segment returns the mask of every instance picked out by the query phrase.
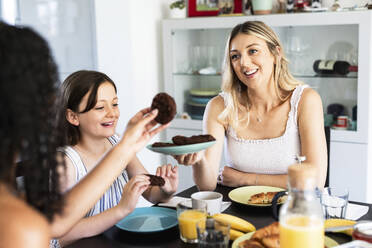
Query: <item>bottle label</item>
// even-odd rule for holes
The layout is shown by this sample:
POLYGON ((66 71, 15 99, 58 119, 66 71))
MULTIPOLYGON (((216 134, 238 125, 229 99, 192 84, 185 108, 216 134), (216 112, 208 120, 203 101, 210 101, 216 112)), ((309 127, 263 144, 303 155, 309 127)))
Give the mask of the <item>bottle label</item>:
POLYGON ((333 70, 334 66, 334 65, 336 61, 332 60, 321 60, 318 66, 319 71, 320 70, 333 70))

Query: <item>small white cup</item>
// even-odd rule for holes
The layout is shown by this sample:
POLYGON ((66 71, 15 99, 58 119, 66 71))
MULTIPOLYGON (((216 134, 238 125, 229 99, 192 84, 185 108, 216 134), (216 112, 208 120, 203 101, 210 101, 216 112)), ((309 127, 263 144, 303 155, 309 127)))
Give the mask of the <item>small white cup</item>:
POLYGON ((220 193, 211 191, 202 191, 194 193, 191 195, 192 203, 192 207, 194 208, 198 208, 198 206, 202 205, 202 202, 205 202, 207 205, 207 211, 209 215, 211 215, 222 212, 221 211, 222 201, 223 196, 220 193))

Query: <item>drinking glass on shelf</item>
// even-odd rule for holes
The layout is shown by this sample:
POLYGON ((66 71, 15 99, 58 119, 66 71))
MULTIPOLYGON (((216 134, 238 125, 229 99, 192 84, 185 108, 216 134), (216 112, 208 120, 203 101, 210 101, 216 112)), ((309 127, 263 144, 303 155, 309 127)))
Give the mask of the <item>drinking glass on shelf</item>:
POLYGON ((215 45, 215 66, 217 73, 217 74, 221 74, 222 68, 223 59, 224 55, 224 46, 217 45, 216 47, 215 45))
POLYGON ((288 41, 287 44, 286 48, 287 52, 292 53, 302 53, 302 52, 304 49, 303 41, 302 40, 299 36, 293 35, 291 36, 290 36, 288 41))
POLYGON ((358 49, 356 48, 352 48, 349 52, 349 57, 348 61, 349 61, 351 65, 358 65, 358 49))
POLYGON ((312 72, 312 64, 309 60, 308 62, 309 57, 308 54, 309 48, 309 44, 304 41, 305 40, 300 37, 295 35, 291 35, 288 40, 285 48, 289 62, 289 66, 292 73, 296 75, 300 75, 311 74, 312 72))
POLYGON ((196 225, 199 221, 206 220, 207 216, 207 203, 203 202, 196 208, 192 208, 190 200, 185 200, 177 205, 177 214, 179 226, 181 240, 186 243, 198 243, 198 238, 197 234, 196 225))
POLYGON ((348 201, 349 191, 345 188, 341 188, 329 187, 324 189, 322 194, 321 195, 321 203, 323 210, 325 219, 334 218, 345 218, 348 201))
POLYGON ((207 46, 207 59, 208 57, 207 67, 211 67, 216 69, 218 63, 217 61, 218 47, 216 46, 207 46))
POLYGON ((191 73, 196 73, 201 67, 201 50, 202 50, 201 46, 193 46, 190 48, 191 60, 190 58, 190 63, 191 73))
POLYGON ((176 69, 176 73, 180 73, 182 74, 187 73, 191 73, 190 68, 190 59, 188 54, 185 55, 187 56, 177 56, 176 59, 176 66, 175 64, 176 69))
POLYGON ((206 46, 202 46, 196 45, 198 46, 192 46, 190 49, 191 58, 190 65, 192 73, 198 73, 200 69, 204 68, 206 66, 207 62, 208 55, 208 51, 206 46))

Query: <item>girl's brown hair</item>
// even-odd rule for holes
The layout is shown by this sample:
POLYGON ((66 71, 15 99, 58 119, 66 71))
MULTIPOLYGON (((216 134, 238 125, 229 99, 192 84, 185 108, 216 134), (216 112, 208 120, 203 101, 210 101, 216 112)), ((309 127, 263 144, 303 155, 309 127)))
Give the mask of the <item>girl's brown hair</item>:
POLYGON ((78 127, 73 125, 67 121, 66 116, 67 110, 69 109, 76 113, 83 113, 87 112, 92 109, 96 105, 97 101, 97 92, 100 85, 106 82, 111 83, 115 89, 115 92, 118 92, 114 82, 105 74, 101 72, 95 71, 84 70, 80 70, 69 75, 64 81, 62 85, 61 94, 60 105, 61 107, 59 117, 60 124, 64 127, 65 133, 66 141, 68 145, 75 145, 79 142, 80 138, 80 132, 78 127), (84 96, 89 93, 90 94, 88 98, 87 105, 83 111, 79 111, 79 106, 84 96))

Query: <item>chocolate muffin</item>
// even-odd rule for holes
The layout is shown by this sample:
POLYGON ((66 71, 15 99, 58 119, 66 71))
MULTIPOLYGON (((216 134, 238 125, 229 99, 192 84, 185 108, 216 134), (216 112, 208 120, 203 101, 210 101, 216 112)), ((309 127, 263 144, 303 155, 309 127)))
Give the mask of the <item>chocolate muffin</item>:
POLYGON ((166 124, 168 123, 175 117, 176 113, 176 105, 175 100, 171 96, 164 92, 160 93, 158 93, 153 99, 151 106, 151 109, 158 109, 158 114, 156 118, 155 117, 155 121, 161 124, 166 124))
POLYGON ((156 142, 152 144, 152 147, 166 147, 177 146, 176 144, 165 142, 156 142))
POLYGON ((181 135, 174 136, 172 139, 173 143, 177 145, 184 145, 201 143, 213 141, 215 141, 215 138, 211 135, 207 134, 205 135, 195 135, 190 137, 186 137, 181 135))
POLYGON ((162 177, 154 175, 148 174, 144 174, 150 178, 150 185, 153 186, 163 186, 165 183, 165 181, 162 177))
POLYGON ((187 139, 187 137, 180 135, 176 135, 178 136, 174 136, 172 139, 172 142, 177 145, 184 145, 188 144, 187 139))

